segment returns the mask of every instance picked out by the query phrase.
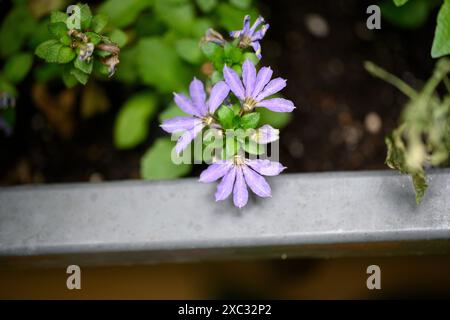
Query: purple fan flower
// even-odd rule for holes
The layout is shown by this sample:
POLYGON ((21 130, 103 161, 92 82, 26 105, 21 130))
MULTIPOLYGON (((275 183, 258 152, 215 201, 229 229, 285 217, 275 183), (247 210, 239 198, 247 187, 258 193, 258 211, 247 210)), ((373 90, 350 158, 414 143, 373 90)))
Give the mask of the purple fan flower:
POLYGON ((247 186, 257 195, 261 197, 271 197, 271 189, 269 185, 263 177, 263 175, 268 176, 275 176, 281 173, 285 168, 280 163, 267 160, 258 159, 254 160, 245 159, 240 155, 235 155, 232 160, 221 160, 214 163, 201 173, 199 181, 207 183, 222 179, 218 186, 215 196, 216 201, 225 200, 233 191, 233 199, 236 207, 241 208, 247 204, 248 198, 248 193, 247 186))
POLYGON ((230 32, 230 36, 234 38, 239 38, 240 40, 239 46, 244 48, 250 46, 253 48, 258 59, 261 59, 262 55, 261 54, 261 47, 259 41, 262 39, 269 28, 269 24, 264 24, 265 20, 260 15, 254 23, 252 27, 250 27, 250 17, 251 16, 247 15, 244 17, 243 28, 244 29, 230 32), (263 24, 261 28, 257 32, 256 30, 261 23, 263 24))
POLYGON ((177 154, 181 153, 197 135, 201 132, 204 127, 216 125, 212 116, 216 110, 228 96, 230 89, 228 85, 222 80, 213 86, 208 100, 206 100, 206 94, 204 86, 202 82, 194 78, 189 87, 191 99, 182 94, 174 93, 174 100, 181 110, 188 114, 192 115, 192 117, 176 117, 166 120, 160 125, 162 129, 169 133, 185 132, 179 138, 175 147, 177 154))
POLYGON ((286 85, 286 80, 281 78, 271 79, 273 72, 270 67, 262 67, 257 74, 255 66, 248 58, 244 63, 242 69, 242 81, 237 73, 233 69, 229 68, 225 65, 223 70, 223 74, 226 82, 229 86, 231 90, 242 103, 243 110, 246 112, 250 112, 256 107, 263 107, 276 112, 289 112, 294 111, 295 107, 292 101, 282 98, 278 98, 266 99, 266 98, 275 94, 283 89, 286 85))

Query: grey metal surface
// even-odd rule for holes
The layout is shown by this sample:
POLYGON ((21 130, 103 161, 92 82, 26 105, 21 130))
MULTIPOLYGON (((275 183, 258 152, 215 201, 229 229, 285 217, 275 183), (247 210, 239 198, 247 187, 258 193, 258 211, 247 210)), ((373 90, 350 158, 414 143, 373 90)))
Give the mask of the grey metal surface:
POLYGON ((379 254, 412 254, 450 253, 450 169, 430 173, 430 187, 421 205, 416 205, 409 177, 392 172, 359 172, 303 174, 287 174, 270 179, 273 191, 272 199, 252 199, 243 210, 234 209, 230 201, 216 203, 213 198, 215 184, 203 184, 191 179, 151 182, 137 181, 91 184, 77 184, 0 188, 0 266, 23 264, 50 266, 70 263, 85 264, 123 264, 205 260, 209 259, 288 258, 295 256, 324 257, 379 254))

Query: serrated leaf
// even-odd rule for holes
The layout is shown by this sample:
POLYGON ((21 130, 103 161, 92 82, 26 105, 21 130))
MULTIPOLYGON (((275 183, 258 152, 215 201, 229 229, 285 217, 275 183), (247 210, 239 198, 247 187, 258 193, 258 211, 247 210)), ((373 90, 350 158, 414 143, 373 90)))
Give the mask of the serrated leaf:
POLYGON ((445 0, 439 12, 437 19, 437 23, 432 48, 431 55, 434 59, 445 55, 450 54, 450 0, 445 0))
POLYGON ((253 112, 243 116, 240 121, 240 124, 242 128, 247 129, 253 129, 257 127, 260 119, 260 114, 257 112, 253 112))
POLYGON ((89 6, 87 4, 83 4, 81 5, 77 5, 80 7, 81 29, 84 30, 88 29, 90 28, 93 17, 92 18, 92 13, 89 6))
POLYGON ((63 81, 67 88, 71 88, 75 86, 78 82, 77 78, 75 78, 75 76, 71 74, 72 67, 68 65, 65 65, 63 71, 62 77, 63 81))
POLYGON ((3 70, 3 74, 6 79, 12 83, 16 84, 22 81, 28 73, 31 68, 33 61, 33 55, 30 53, 20 53, 10 57, 6 62, 3 70))
POLYGON ((62 22, 58 22, 54 23, 50 23, 48 26, 48 29, 49 31, 54 37, 59 39, 60 38, 66 35, 68 30, 66 24, 62 22))
POLYGON ((92 72, 93 68, 93 60, 90 61, 84 60, 83 61, 78 58, 76 60, 75 58, 74 66, 78 69, 87 74, 89 74, 92 72))
POLYGON ((75 51, 70 47, 66 46, 62 46, 59 51, 58 54, 57 63, 64 64, 64 63, 68 63, 75 59, 76 55, 75 51))
POLYGON ((52 23, 56 23, 61 22, 66 23, 68 16, 66 13, 58 11, 53 11, 50 16, 50 22, 52 23))
POLYGON ((101 13, 96 15, 92 18, 91 27, 91 28, 94 32, 99 33, 105 28, 108 23, 108 16, 105 14, 101 13))
POLYGON ((115 146, 119 149, 129 149, 134 147, 143 142, 148 137, 149 122, 155 114, 157 110, 157 98, 153 93, 143 92, 135 95, 127 101, 125 103, 121 108, 117 116, 114 128, 114 140, 115 146))
POLYGON ((233 128, 233 120, 235 116, 235 115, 231 108, 225 106, 221 106, 223 107, 220 107, 217 113, 221 126, 226 129, 230 129, 233 128))
POLYGON ((89 75, 76 68, 72 68, 70 71, 70 74, 74 76, 77 80, 79 82, 84 85, 88 82, 89 76, 89 75))
POLYGON ((141 175, 143 179, 155 180, 168 179, 174 179, 188 174, 192 169, 192 164, 174 164, 173 158, 179 161, 179 157, 175 156, 174 149, 175 143, 168 138, 159 138, 154 143, 147 151, 141 159, 141 175))
POLYGON ((94 32, 87 32, 84 34, 88 37, 89 41, 95 45, 99 44, 100 43, 102 39, 100 35, 94 32))

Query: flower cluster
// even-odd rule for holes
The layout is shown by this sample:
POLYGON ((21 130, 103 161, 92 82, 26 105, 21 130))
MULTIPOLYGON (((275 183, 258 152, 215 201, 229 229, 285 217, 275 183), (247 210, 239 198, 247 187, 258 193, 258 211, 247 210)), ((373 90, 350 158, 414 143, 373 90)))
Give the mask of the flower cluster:
POLYGON ((276 96, 286 85, 286 80, 281 78, 272 78, 273 72, 270 67, 263 67, 257 70, 256 65, 261 57, 261 48, 259 42, 264 36, 269 26, 265 23, 260 30, 256 30, 265 20, 260 16, 250 28, 250 16, 245 16, 243 29, 231 32, 232 42, 228 43, 218 32, 210 29, 203 39, 216 47, 215 56, 219 61, 227 61, 227 58, 220 57, 221 48, 226 48, 222 51, 238 50, 247 57, 241 65, 229 65, 225 62, 223 68, 215 71, 216 76, 206 83, 207 91, 203 82, 194 78, 189 87, 189 96, 179 93, 174 93, 174 102, 189 116, 174 117, 163 122, 160 127, 167 132, 179 135, 175 148, 177 154, 181 154, 195 138, 207 129, 214 130, 221 137, 226 137, 218 152, 215 152, 209 167, 201 173, 199 181, 207 183, 221 179, 215 195, 216 201, 224 200, 232 193, 235 206, 242 209, 248 202, 248 188, 260 197, 271 197, 271 188, 263 176, 276 176, 286 168, 278 162, 265 159, 253 159, 252 155, 262 155, 259 151, 251 146, 250 142, 259 146, 263 146, 278 140, 280 131, 267 124, 260 126, 258 108, 265 108, 275 112, 292 112, 295 108, 292 101, 276 96), (240 131, 246 132, 244 136, 235 135, 230 138, 229 132, 234 133, 240 131), (249 54, 248 49, 254 49, 255 60, 249 54))

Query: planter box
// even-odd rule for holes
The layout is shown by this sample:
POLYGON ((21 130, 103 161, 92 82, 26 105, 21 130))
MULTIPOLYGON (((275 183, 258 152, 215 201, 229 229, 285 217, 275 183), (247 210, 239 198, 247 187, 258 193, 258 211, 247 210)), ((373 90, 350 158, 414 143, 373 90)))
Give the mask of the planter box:
POLYGON ((439 170, 429 174, 430 187, 421 205, 416 205, 409 177, 392 172, 359 172, 303 174, 287 174, 271 179, 273 199, 252 199, 242 211, 234 208, 230 201, 215 203, 213 197, 216 184, 205 185, 192 179, 152 182, 138 181, 91 184, 70 184, 0 188, 0 265, 4 267, 21 265, 46 266, 127 264, 255 258, 328 257, 363 255, 418 254, 433 254, 450 253, 450 170, 439 170))

